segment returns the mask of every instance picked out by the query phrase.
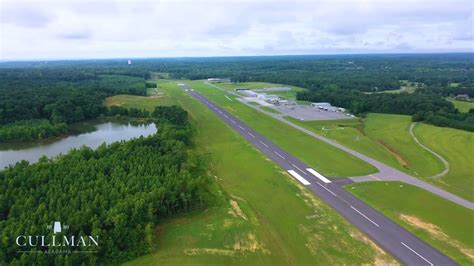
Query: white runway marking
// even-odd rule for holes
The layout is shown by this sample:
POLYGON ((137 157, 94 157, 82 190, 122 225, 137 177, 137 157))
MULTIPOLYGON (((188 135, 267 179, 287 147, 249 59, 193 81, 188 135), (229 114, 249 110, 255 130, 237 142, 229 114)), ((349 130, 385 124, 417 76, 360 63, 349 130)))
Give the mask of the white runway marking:
POLYGON ((414 253, 425 261, 432 266, 433 266, 433 263, 432 263, 422 256, 407 245, 405 243, 401 242, 401 244, 414 253))
POLYGON ((253 133, 248 132, 248 133, 251 137, 255 138, 255 135, 251 134, 253 133))
POLYGON ((317 184, 327 191, 334 196, 337 197, 337 195, 335 193, 324 186, 317 182, 317 184))
POLYGON ((235 124, 236 123, 235 120, 231 120, 231 122, 235 124))
POLYGON ((278 153, 279 152, 274 151, 274 153, 278 156, 283 159, 287 159, 285 157, 278 153))
POLYGON ((243 130, 246 130, 241 126, 239 124, 239 128, 243 130))
POLYGON ((268 145, 261 141, 258 141, 267 148, 268 148, 268 145))
POLYGON ((310 183, 305 179, 293 170, 288 170, 289 173, 304 185, 310 185, 310 183))
POLYGON ((366 219, 372 223, 376 226, 379 227, 379 225, 369 218, 364 214, 355 208, 356 207, 351 206, 351 208, 357 212, 366 219))
POLYGON ((231 97, 230 99, 226 94, 225 96, 228 100, 232 101, 231 97))
POLYGON ((229 118, 226 114, 222 115, 226 118, 229 118))
POLYGON ((313 169, 311 168, 307 168, 306 170, 318 178, 325 183, 330 183, 332 182, 325 177, 313 169))
POLYGON ((306 176, 306 173, 294 164, 292 163, 291 165, 297 169, 301 172, 305 174, 306 176))

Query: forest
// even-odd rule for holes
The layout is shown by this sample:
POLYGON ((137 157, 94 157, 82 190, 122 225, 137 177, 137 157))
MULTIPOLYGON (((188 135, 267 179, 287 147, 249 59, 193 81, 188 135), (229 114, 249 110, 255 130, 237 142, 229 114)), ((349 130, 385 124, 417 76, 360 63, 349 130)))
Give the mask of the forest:
POLYGON ((428 93, 416 92, 411 94, 407 93, 394 94, 386 93, 365 94, 358 91, 322 90, 320 91, 303 91, 297 93, 297 99, 314 102, 329 102, 334 105, 346 108, 356 114, 361 115, 370 112, 396 114, 413 115, 412 118, 414 122, 423 121, 438 126, 455 128, 470 131, 474 131, 474 112, 473 108, 469 113, 460 113, 455 109, 453 104, 433 93, 428 93))
MULTIPOLYGON (((0 100, 0 126, 24 120, 39 119, 48 119, 52 124, 67 123, 93 118, 109 112, 101 104, 106 96, 123 93, 145 95, 147 87, 155 87, 154 83, 145 81, 153 77, 162 77, 178 79, 204 79, 212 77, 221 77, 230 78, 232 82, 261 81, 299 86, 308 89, 309 93, 297 95, 302 99, 320 99, 324 101, 345 102, 338 105, 351 109, 354 113, 375 112, 399 113, 412 115, 417 113, 416 120, 420 119, 429 123, 469 130, 472 126, 472 115, 458 114, 443 98, 465 93, 474 98, 474 53, 453 53, 449 54, 397 54, 363 55, 322 55, 186 58, 136 59, 129 65, 125 59, 36 62, 8 62, 0 63, 0 92, 3 96, 0 100), (378 94, 364 94, 360 92, 376 92, 399 89, 403 81, 415 82, 422 85, 416 89, 417 94, 389 96, 378 94), (328 96, 328 99, 321 99, 321 95, 328 96), (354 102, 349 104, 349 95, 354 102), (382 101, 383 106, 375 102, 382 101)), ((62 134, 57 131, 51 130, 50 135, 62 134)), ((40 138, 32 131, 30 138, 40 138)), ((130 116, 140 115, 135 109, 130 116)), ((14 131, 14 125, 10 125, 8 132, 14 131)))
MULTIPOLYGON (((101 146, 95 150, 85 147, 74 150, 67 154, 51 159, 44 157, 37 163, 33 164, 23 161, 0 172, 0 264, 7 263, 22 265, 79 265, 116 264, 147 253, 154 248, 155 226, 168 216, 203 208, 206 203, 208 178, 206 175, 207 161, 192 151, 192 129, 187 119, 187 113, 179 107, 159 107, 154 113, 159 115, 159 124, 157 133, 151 136, 101 146), (92 253, 82 254, 66 254, 59 256, 49 256, 42 253, 28 254, 16 253, 22 248, 15 245, 15 235, 47 235, 52 233, 46 228, 54 221, 59 221, 70 226, 67 231, 59 234, 76 235, 99 235, 99 245, 92 253)), ((54 251, 55 247, 43 248, 37 247, 32 249, 54 251)), ((81 247, 67 247, 73 250, 81 250, 81 247)))
POLYGON ((67 68, 61 69, 0 69, 0 76, 0 124, 0 141, 13 140, 34 140, 67 134, 68 125, 75 122, 96 118, 102 114, 106 114, 107 110, 103 105, 105 97, 118 94, 146 95, 146 84, 143 78, 119 75, 104 75, 95 73, 91 71, 74 71, 67 68))

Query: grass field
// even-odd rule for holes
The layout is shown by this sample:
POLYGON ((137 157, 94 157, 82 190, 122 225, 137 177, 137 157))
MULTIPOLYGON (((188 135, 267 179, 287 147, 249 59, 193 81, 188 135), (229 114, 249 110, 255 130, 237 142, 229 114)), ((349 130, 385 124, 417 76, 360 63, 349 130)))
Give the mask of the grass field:
POLYGON ((225 97, 225 92, 198 81, 192 82, 186 82, 193 88, 246 123, 254 129, 290 153, 324 174, 328 176, 343 177, 365 175, 377 171, 374 167, 357 158, 342 151, 332 146, 314 138, 288 125, 241 103, 232 95, 228 94, 227 96, 235 99, 231 101, 225 97))
POLYGON ((463 112, 465 113, 469 112, 470 109, 474 108, 474 102, 460 101, 452 99, 448 99, 449 101, 453 103, 456 109, 458 109, 459 112, 463 112))
POLYGON ((474 133, 457 129, 438 127, 425 124, 419 124, 414 128, 414 133, 421 142, 439 154, 448 161, 450 168, 449 172, 443 177, 439 179, 433 180, 434 183, 449 191, 474 202, 474 165, 473 161, 474 155, 474 133))
POLYGON ((282 98, 289 99, 296 99, 296 92, 301 91, 306 90, 300 87, 280 84, 271 83, 263 82, 247 82, 243 83, 231 83, 213 84, 215 85, 222 88, 230 90, 234 90, 236 88, 260 89, 262 88, 269 87, 288 87, 292 89, 289 91, 272 91, 266 92, 264 93, 270 94, 277 95, 282 98))
POLYGON ((416 187, 396 182, 366 182, 351 184, 345 188, 367 203, 380 211, 419 237, 426 241, 463 265, 474 265, 474 229, 473 225, 474 217, 474 212, 421 189, 416 187))
POLYGON ((364 119, 333 120, 325 121, 300 121, 295 119, 287 118, 291 121, 307 128, 319 134, 335 140, 344 145, 391 166, 415 176, 426 177, 431 176, 443 170, 443 164, 435 156, 418 146, 410 135, 408 131, 411 121, 409 116, 383 114, 371 113, 364 119))
POLYGON ((202 154, 210 157, 211 168, 208 173, 216 180, 211 189, 215 198, 209 208, 204 211, 167 220, 157 228, 156 249, 150 254, 129 262, 128 265, 193 265, 214 264, 227 265, 231 264, 302 265, 369 264, 386 261, 394 263, 393 259, 378 248, 363 235, 325 204, 313 196, 273 163, 215 116, 212 112, 172 83, 160 83, 160 90, 166 94, 162 97, 150 99, 116 96, 108 99, 107 103, 151 109, 154 104, 177 104, 186 109, 196 130, 195 141, 197 150, 202 154))

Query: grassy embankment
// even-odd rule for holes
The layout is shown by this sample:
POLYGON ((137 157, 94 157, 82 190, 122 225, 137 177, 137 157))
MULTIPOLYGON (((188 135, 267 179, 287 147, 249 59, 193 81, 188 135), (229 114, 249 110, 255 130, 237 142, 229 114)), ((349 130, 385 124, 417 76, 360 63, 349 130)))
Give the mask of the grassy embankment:
POLYGON ((152 109, 157 104, 177 104, 186 109, 196 130, 196 148, 203 154, 210 156, 211 167, 209 172, 216 180, 212 189, 215 198, 211 206, 204 211, 164 221, 157 229, 156 249, 151 254, 131 261, 130 265, 184 264, 188 265, 203 264, 308 264, 332 265, 337 264, 361 264, 392 260, 352 226, 326 205, 312 195, 227 126, 205 107, 172 83, 161 83, 159 90, 165 94, 158 98, 116 96, 108 99, 108 104, 152 109))
POLYGON ((247 106, 236 99, 233 95, 227 94, 223 91, 210 86, 200 81, 189 81, 188 84, 193 88, 240 119, 261 134, 290 153, 324 174, 328 176, 344 177, 364 175, 373 173, 377 170, 372 166, 359 159, 340 150, 332 146, 314 138, 294 128, 265 114, 247 106), (231 102, 227 97, 233 99, 231 102))
POLYGON ((449 162, 450 170, 444 177, 437 179, 427 178, 442 171, 444 167, 441 161, 431 154, 417 145, 408 131, 411 121, 409 116, 382 114, 369 114, 365 120, 354 120, 308 121, 303 122, 298 120, 289 118, 293 122, 302 125, 315 132, 335 140, 351 148, 398 169, 421 178, 469 200, 474 200, 474 170, 472 160, 474 137, 473 133, 456 129, 444 128, 421 124, 415 127, 414 133, 423 144, 438 153, 449 162))
POLYGON ((287 119, 319 134, 335 140, 344 145, 391 166, 415 176, 428 177, 436 174, 444 170, 442 162, 430 153, 417 145, 411 136, 408 131, 411 121, 410 116, 371 113, 363 120, 357 119, 318 121, 301 121, 287 117, 287 119))
POLYGON ((474 265, 474 230, 473 226, 474 218, 474 212, 419 188, 397 182, 367 182, 349 185, 345 187, 358 197, 413 233, 433 246, 463 265, 474 265))

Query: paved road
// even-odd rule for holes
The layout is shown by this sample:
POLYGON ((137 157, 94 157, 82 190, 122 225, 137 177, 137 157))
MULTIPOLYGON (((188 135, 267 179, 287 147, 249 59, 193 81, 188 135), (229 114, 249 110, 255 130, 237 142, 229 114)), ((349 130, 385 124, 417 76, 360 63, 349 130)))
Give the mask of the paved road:
MULTIPOLYGON (((456 203, 469 209, 474 210, 474 203, 460 197, 431 184, 409 175, 396 169, 367 156, 327 138, 315 133, 284 118, 283 115, 271 113, 259 108, 244 101, 240 102, 258 111, 262 112, 311 136, 336 147, 370 164, 377 168, 379 172, 371 175, 354 177, 349 178, 355 182, 378 181, 400 181, 426 190, 439 196, 456 203)), ((209 83, 205 83, 208 85, 232 94, 237 96, 240 101, 240 96, 240 95, 224 89, 209 83)))
POLYGON ((447 174, 449 172, 450 168, 449 169, 449 164, 446 159, 445 159, 440 155, 431 149, 422 144, 417 138, 414 133, 413 130, 417 123, 415 122, 416 123, 412 123, 409 128, 409 132, 412 137, 417 144, 422 148, 426 150, 432 154, 440 160, 441 160, 445 168, 443 171, 430 177, 431 178, 440 178, 447 174))
POLYGON ((242 101, 240 101, 248 106, 273 117, 278 120, 291 126, 311 136, 336 147, 370 164, 377 168, 379 172, 366 176, 350 177, 354 182, 377 181, 400 181, 426 190, 439 196, 456 203, 469 209, 474 210, 474 203, 460 197, 422 180, 409 175, 374 159, 347 147, 337 142, 315 133, 284 118, 281 114, 274 114, 263 110, 255 106, 242 101))
POLYGON ((185 90, 212 111, 227 124, 251 143, 263 153, 284 169, 292 176, 343 216, 350 222, 370 237, 382 247, 403 263, 407 265, 456 265, 456 263, 449 258, 427 244, 392 221, 377 211, 356 198, 350 193, 341 188, 339 185, 328 180, 299 160, 277 146, 223 109, 220 108, 185 84, 178 84, 185 90))

